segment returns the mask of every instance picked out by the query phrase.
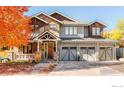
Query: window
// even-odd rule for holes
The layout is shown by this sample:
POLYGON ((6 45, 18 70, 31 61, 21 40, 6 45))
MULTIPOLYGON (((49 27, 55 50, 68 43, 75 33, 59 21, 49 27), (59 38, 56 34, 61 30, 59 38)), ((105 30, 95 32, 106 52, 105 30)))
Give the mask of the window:
POLYGON ((92 35, 100 35, 100 28, 98 27, 93 27, 92 30, 92 35))
POLYGON ((57 25, 53 23, 52 23, 48 26, 52 29, 56 29, 57 27, 57 25))
POLYGON ((65 34, 68 35, 69 33, 69 28, 67 27, 65 27, 65 34))
POLYGON ((96 35, 96 28, 94 26, 92 29, 92 35, 96 35))
POLYGON ((96 31, 97 35, 100 35, 100 28, 97 28, 97 33, 96 31))
POLYGON ((88 28, 85 28, 84 31, 84 36, 87 37, 88 35, 88 28))
POLYGON ((78 34, 77 33, 77 27, 74 27, 74 35, 78 34))
POLYGON ((74 34, 73 33, 73 27, 70 27, 70 35, 74 34))
POLYGON ((82 31, 84 31, 83 27, 69 26, 71 27, 64 27, 65 33, 65 35, 72 35, 83 34, 84 32, 82 31))
POLYGON ((56 28, 56 25, 54 24, 50 24, 50 28, 56 28))

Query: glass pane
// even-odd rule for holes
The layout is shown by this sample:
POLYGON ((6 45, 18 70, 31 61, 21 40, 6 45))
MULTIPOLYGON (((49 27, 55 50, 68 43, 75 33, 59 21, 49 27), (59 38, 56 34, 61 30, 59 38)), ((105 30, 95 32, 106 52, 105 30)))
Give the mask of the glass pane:
POLYGON ((92 35, 96 35, 96 28, 94 26, 92 29, 92 35))
POLYGON ((70 27, 70 35, 74 34, 73 33, 73 27, 70 27))
POLYGON ((69 33, 69 28, 67 27, 65 27, 65 34, 68 35, 69 33))
POLYGON ((77 27, 74 27, 74 35, 78 34, 77 33, 77 27))
POLYGON ((100 28, 97 28, 97 35, 100 35, 100 28))

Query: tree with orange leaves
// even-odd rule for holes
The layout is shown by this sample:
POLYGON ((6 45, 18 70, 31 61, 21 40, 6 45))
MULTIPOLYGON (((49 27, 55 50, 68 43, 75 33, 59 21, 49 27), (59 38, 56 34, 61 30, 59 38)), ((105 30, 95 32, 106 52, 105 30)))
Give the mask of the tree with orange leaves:
POLYGON ((23 6, 1 6, 0 9, 0 47, 7 47, 11 48, 14 47, 18 47, 22 45, 27 45, 28 43, 29 36, 31 32, 30 25, 30 19, 26 16, 23 14, 28 11, 29 7, 23 6))

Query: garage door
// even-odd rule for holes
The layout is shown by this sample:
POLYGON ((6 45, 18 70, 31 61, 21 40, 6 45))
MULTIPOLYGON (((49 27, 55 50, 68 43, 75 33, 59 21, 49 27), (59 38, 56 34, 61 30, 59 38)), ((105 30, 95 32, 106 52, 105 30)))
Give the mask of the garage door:
POLYGON ((112 48, 108 47, 101 47, 100 50, 100 60, 103 61, 108 61, 113 59, 112 53, 113 55, 112 50, 112 48))
POLYGON ((75 47, 62 47, 61 56, 61 61, 76 61, 77 59, 77 48, 75 47))
POLYGON ((93 47, 81 47, 80 49, 80 53, 81 57, 80 55, 82 61, 85 61, 83 60, 88 61, 95 61, 95 48, 93 47))

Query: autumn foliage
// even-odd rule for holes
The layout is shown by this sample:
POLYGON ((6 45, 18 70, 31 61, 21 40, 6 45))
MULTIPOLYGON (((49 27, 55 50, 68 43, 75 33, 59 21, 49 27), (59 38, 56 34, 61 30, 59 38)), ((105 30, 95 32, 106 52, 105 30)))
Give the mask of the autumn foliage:
POLYGON ((0 47, 11 47, 9 48, 14 47, 19 47, 21 45, 27 45, 28 43, 29 36, 31 32, 30 27, 30 19, 26 16, 23 14, 28 11, 29 7, 19 6, 1 6, 0 9, 0 47))
POLYGON ((109 31, 103 31, 101 35, 102 37, 114 40, 121 40, 122 39, 124 35, 123 31, 116 29, 109 31))

